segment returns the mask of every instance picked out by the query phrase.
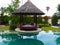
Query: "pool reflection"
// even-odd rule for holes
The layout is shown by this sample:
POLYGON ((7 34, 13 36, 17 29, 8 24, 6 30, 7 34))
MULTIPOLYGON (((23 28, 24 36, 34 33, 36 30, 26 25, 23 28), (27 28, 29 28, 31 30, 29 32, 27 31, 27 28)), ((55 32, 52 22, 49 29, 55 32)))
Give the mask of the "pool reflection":
POLYGON ((56 44, 59 45, 60 45, 60 38, 59 36, 56 40, 56 44))
POLYGON ((53 34, 51 31, 47 33, 45 31, 41 31, 37 36, 37 39, 34 38, 34 36, 23 36, 23 38, 21 38, 21 35, 15 34, 4 34, 0 35, 0 45, 60 45, 60 35, 53 34))
POLYGON ((17 39, 14 41, 11 40, 8 45, 43 45, 45 44, 41 41, 36 39, 17 39))

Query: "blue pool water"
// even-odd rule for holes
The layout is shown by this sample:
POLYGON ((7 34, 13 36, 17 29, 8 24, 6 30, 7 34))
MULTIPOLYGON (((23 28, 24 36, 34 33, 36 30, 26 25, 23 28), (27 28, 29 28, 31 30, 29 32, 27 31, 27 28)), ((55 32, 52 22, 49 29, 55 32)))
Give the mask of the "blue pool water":
POLYGON ((34 39, 33 36, 23 36, 23 39, 22 39, 16 34, 9 34, 11 35, 7 34, 9 36, 4 36, 0 35, 0 45, 60 45, 60 35, 57 35, 55 34, 51 31, 48 32, 42 31, 37 35, 37 39, 34 39))

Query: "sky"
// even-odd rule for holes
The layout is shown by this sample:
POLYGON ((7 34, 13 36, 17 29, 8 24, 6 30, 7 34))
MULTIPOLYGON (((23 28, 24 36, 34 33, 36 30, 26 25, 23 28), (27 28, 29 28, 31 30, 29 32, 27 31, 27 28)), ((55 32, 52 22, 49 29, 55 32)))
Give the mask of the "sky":
MULTIPOLYGON (((49 16, 53 16, 53 14, 57 11, 57 7, 59 3, 60 5, 60 0, 30 0, 33 4, 45 13, 45 15, 49 16), (48 15, 46 9, 47 6, 50 7, 50 8, 48 12, 48 15)), ((9 3, 10 4, 11 4, 11 0, 0 0, 0 7, 7 7, 9 3)), ((27 0, 20 0, 20 6, 24 4, 27 0)))

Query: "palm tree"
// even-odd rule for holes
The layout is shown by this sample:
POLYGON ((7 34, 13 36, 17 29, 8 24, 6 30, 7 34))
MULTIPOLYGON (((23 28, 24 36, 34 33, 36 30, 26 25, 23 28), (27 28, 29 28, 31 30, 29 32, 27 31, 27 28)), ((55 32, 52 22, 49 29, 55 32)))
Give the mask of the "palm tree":
POLYGON ((46 8, 47 12, 47 16, 48 14, 48 10, 49 12, 50 7, 47 6, 46 8))

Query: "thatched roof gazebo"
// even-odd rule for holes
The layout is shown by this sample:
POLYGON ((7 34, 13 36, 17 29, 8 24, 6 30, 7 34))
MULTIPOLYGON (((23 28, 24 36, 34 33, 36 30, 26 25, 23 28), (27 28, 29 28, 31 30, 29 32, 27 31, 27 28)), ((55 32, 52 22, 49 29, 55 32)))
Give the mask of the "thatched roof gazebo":
POLYGON ((20 7, 20 8, 13 12, 14 15, 19 15, 20 17, 20 23, 21 21, 20 29, 23 30, 36 30, 37 28, 37 15, 44 15, 44 12, 43 12, 39 9, 29 0, 25 3, 25 4, 20 7), (33 15, 34 17, 34 24, 32 25, 25 25, 23 26, 22 22, 23 24, 23 17, 22 19, 23 15, 33 15))
POLYGON ((32 3, 32 2, 28 0, 27 2, 18 9, 12 13, 19 15, 17 14, 22 15, 44 15, 44 13, 33 4, 32 3))

